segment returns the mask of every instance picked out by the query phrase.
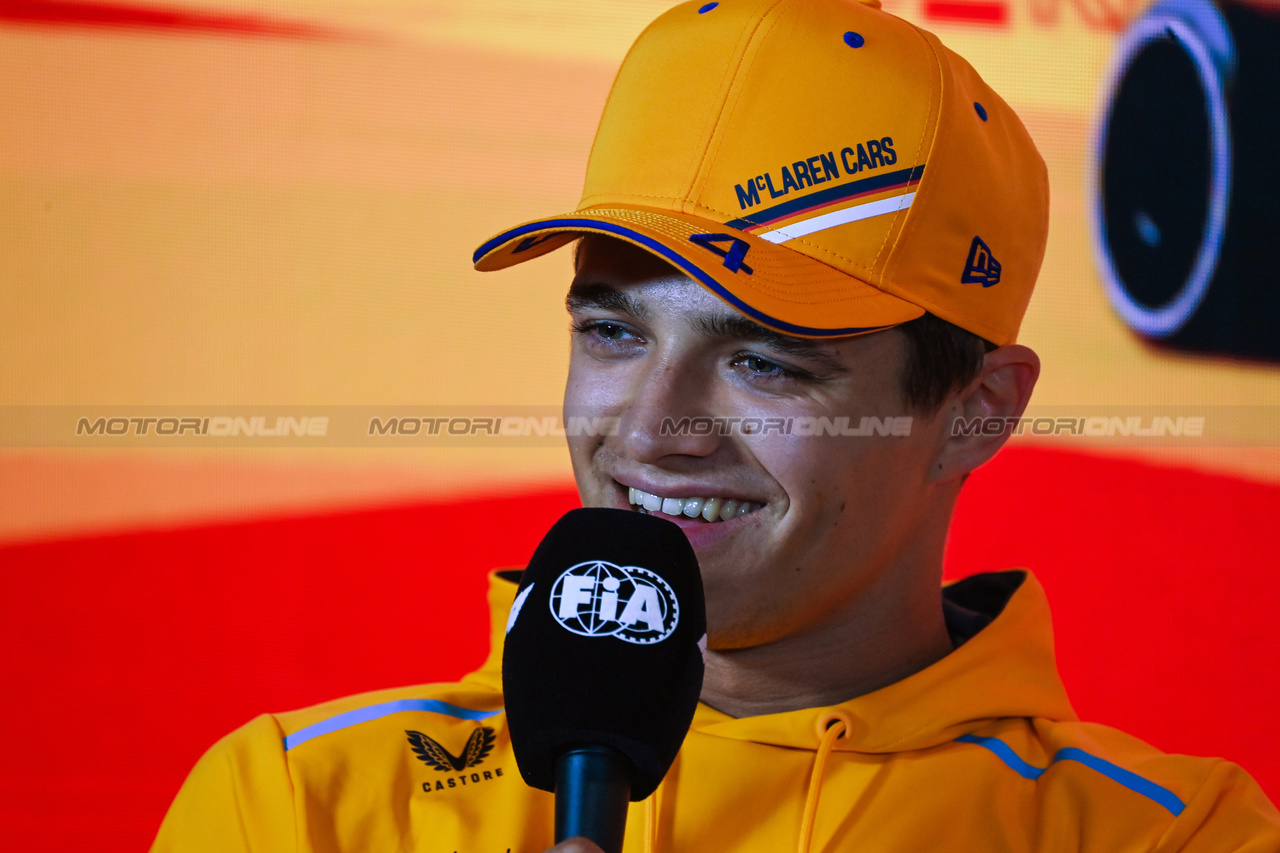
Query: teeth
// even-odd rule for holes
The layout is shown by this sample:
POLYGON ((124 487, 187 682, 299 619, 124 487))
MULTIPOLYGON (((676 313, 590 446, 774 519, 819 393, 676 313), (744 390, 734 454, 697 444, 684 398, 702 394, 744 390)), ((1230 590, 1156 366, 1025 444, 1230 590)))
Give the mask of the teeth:
POLYGON ((649 513, 659 512, 671 516, 683 515, 689 518, 701 517, 708 522, 728 520, 735 517, 745 515, 761 507, 763 505, 747 501, 739 501, 717 497, 664 498, 630 486, 628 490, 628 500, 631 505, 641 507, 649 513))
POLYGON ((722 498, 714 497, 707 500, 704 505, 701 515, 708 522, 717 520, 722 502, 722 498))

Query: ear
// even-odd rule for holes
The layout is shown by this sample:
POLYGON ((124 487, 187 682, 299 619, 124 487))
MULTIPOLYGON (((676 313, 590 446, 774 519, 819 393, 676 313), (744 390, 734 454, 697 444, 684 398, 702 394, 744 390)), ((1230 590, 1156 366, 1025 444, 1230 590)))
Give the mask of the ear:
POLYGON ((1040 371, 1040 361, 1035 352, 1025 346, 1014 344, 998 348, 986 354, 979 374, 963 389, 951 397, 943 406, 939 455, 935 460, 932 479, 938 481, 961 479, 994 456, 1010 435, 1012 426, 1024 412, 1040 371))

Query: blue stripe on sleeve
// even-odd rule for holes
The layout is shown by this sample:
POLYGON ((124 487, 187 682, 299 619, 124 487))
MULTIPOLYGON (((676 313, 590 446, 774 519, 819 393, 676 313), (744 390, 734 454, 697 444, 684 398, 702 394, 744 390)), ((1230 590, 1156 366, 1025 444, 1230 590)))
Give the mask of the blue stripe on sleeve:
POLYGON ((502 709, 491 711, 480 711, 463 708, 442 701, 426 699, 402 699, 352 710, 304 728, 284 738, 284 747, 286 751, 319 736, 327 734, 361 723, 381 718, 391 714, 409 711, 425 711, 437 713, 460 719, 480 721, 502 713, 502 709))
POLYGON ((1068 760, 1077 761, 1128 788, 1152 800, 1167 809, 1175 816, 1179 816, 1185 807, 1184 803, 1169 790, 1134 773, 1076 748, 1063 748, 1055 754, 1053 761, 1068 760))
POLYGON ((1005 764, 1025 778, 1036 781, 1046 770, 1032 766, 1023 761, 1007 744, 995 738, 985 738, 972 735, 965 735, 955 739, 960 742, 976 744, 985 747, 1003 760, 1005 764))
MULTIPOLYGON (((1060 750, 1052 757, 1051 765, 1060 761, 1076 761, 1160 805, 1177 817, 1185 808, 1185 804, 1169 790, 1149 780, 1078 748, 1068 747, 1060 750)), ((955 739, 959 742, 980 745, 992 752, 1019 775, 1031 780, 1039 779, 1047 770, 1030 765, 1021 759, 1009 746, 999 739, 972 735, 965 735, 955 739)))

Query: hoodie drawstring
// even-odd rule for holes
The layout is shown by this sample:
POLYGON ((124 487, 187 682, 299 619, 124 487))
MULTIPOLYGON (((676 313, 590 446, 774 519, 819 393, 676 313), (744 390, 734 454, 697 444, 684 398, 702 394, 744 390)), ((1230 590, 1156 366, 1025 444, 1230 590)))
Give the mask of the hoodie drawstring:
POLYGON ((645 801, 644 853, 654 853, 656 842, 657 827, 660 805, 659 801, 661 785, 645 801))
POLYGON ((798 853, 809 853, 821 791, 825 765, 834 745, 848 730, 849 724, 844 715, 832 713, 825 716, 818 721, 818 726, 821 736, 808 786, 798 842, 798 853))
MULTIPOLYGON (((820 737, 808 785, 798 841, 797 853, 809 853, 823 781, 825 766, 836 742, 850 730, 851 724, 845 713, 833 712, 825 715, 816 722, 820 737)), ((662 788, 661 784, 644 802, 644 853, 655 853, 662 788)))

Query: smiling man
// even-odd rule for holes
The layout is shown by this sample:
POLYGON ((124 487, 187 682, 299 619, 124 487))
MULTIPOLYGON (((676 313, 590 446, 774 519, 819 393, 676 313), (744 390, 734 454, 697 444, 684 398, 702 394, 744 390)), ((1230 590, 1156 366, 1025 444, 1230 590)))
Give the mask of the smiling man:
POLYGON ((570 438, 570 450, 583 504, 635 509, 670 519, 683 527, 699 558, 707 597, 711 648, 703 697, 711 705, 739 717, 832 704, 897 681, 942 657, 952 649, 939 594, 942 555, 949 518, 963 476, 997 451, 1001 436, 951 437, 948 430, 958 416, 1016 416, 1025 405, 1039 366, 1031 350, 1011 344, 984 357, 981 342, 932 318, 912 322, 954 349, 952 385, 928 399, 907 400, 903 381, 916 341, 900 330, 827 339, 786 336, 754 322, 656 256, 625 241, 594 235, 583 240, 567 302, 574 322, 574 342, 565 404, 567 413, 616 418, 620 428, 615 436, 570 438), (856 436, 865 417, 904 426, 900 434, 856 436), (697 430, 675 426, 699 420, 711 427, 697 430))
MULTIPOLYGON (((1280 816, 1245 772, 1227 762, 1165 755, 1126 734, 1077 720, 1055 670, 1047 602, 1026 571, 998 571, 941 587, 942 554, 954 503, 967 475, 997 452, 1006 434, 981 427, 1021 415, 1040 369, 1035 354, 1015 340, 1046 246, 1048 208, 1046 168, 1018 118, 969 66, 931 35, 871 6, 845 0, 727 0, 676 6, 647 29, 624 61, 600 124, 579 209, 505 231, 476 250, 477 269, 499 270, 576 242, 575 275, 567 293, 574 334, 565 415, 617 419, 616 434, 570 437, 572 465, 584 504, 658 514, 681 525, 699 558, 707 600, 708 643, 702 704, 664 784, 628 817, 627 849, 693 851, 1279 851, 1280 816)), ((293 713, 263 716, 216 744, 192 772, 164 823, 155 850, 439 851, 536 853, 552 844, 553 799, 519 780, 502 711, 501 643, 516 584, 493 577, 493 650, 485 667, 461 681, 357 696, 293 713)))

